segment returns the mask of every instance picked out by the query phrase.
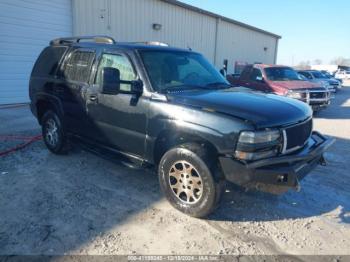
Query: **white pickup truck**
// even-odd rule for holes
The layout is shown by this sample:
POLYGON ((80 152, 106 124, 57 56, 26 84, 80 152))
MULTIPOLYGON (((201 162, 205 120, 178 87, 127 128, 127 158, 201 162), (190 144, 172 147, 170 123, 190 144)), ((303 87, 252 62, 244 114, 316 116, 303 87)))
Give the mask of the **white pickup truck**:
POLYGON ((345 80, 350 80, 350 71, 348 70, 338 70, 335 74, 335 78, 345 80))

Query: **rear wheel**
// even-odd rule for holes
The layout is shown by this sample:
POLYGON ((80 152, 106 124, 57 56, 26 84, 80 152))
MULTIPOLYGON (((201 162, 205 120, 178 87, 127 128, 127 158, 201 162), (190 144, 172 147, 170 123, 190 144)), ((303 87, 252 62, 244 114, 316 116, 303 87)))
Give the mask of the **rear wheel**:
POLYGON ((56 154, 63 154, 67 153, 68 149, 68 140, 61 120, 57 114, 53 111, 50 110, 45 113, 42 119, 42 133, 43 139, 48 149, 52 152, 56 154))
POLYGON ((220 196, 221 191, 219 187, 222 183, 215 182, 213 175, 213 168, 207 151, 199 145, 191 144, 188 144, 169 150, 162 158, 159 165, 159 179, 161 187, 167 199, 175 208, 188 215, 195 217, 205 217, 213 211, 220 196))

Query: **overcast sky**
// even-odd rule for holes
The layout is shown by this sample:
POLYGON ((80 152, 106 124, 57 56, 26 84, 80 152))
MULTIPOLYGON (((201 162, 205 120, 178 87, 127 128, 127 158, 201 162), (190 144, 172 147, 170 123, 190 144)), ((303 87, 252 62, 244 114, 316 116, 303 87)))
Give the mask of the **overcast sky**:
POLYGON ((282 36, 279 44, 278 63, 289 65, 296 65, 301 61, 321 59, 324 64, 328 64, 332 58, 342 56, 350 59, 350 0, 309 0, 305 1, 299 0, 248 0, 181 0, 181 1, 224 16, 237 20, 282 36))

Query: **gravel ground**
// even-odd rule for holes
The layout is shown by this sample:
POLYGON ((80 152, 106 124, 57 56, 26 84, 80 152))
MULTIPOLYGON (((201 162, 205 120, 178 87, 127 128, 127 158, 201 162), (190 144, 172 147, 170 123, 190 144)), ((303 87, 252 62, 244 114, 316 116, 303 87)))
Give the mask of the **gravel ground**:
MULTIPOLYGON (((68 156, 56 156, 47 151, 42 141, 36 142, 24 149, 0 159, 0 254, 142 254, 147 255, 176 254, 313 254, 350 255, 350 86, 339 92, 330 108, 316 115, 314 122, 315 129, 338 139, 327 155, 329 166, 319 167, 302 181, 302 190, 298 193, 293 191, 281 196, 274 196, 257 192, 245 192, 240 188, 229 186, 223 197, 221 204, 214 214, 205 220, 191 218, 173 209, 161 195, 155 172, 151 170, 132 169, 125 166, 119 161, 108 161, 75 147, 68 156)), ((40 128, 26 106, 8 109, 0 109, 0 135, 40 135, 40 128)), ((15 141, 0 141, 0 151, 14 145, 15 141)))

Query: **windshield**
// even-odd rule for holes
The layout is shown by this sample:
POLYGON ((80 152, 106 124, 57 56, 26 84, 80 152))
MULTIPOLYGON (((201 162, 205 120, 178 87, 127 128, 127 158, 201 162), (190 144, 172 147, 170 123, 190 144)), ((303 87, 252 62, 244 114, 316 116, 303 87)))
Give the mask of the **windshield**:
POLYGON ((173 91, 185 89, 200 89, 209 88, 228 87, 230 86, 223 76, 200 54, 190 52, 159 50, 146 50, 140 52, 143 62, 148 74, 153 87, 156 91, 160 92, 173 91))
POLYGON ((296 71, 291 68, 285 67, 273 67, 269 68, 265 68, 265 72, 267 77, 270 81, 296 81, 301 80, 296 71))
POLYGON ((320 79, 324 79, 328 78, 321 73, 322 72, 314 71, 316 72, 311 72, 314 77, 320 79))
POLYGON ((322 73, 325 77, 329 79, 330 78, 332 78, 332 75, 327 72, 322 72, 322 73))
POLYGON ((299 73, 298 75, 301 80, 308 81, 308 78, 305 76, 299 73))

